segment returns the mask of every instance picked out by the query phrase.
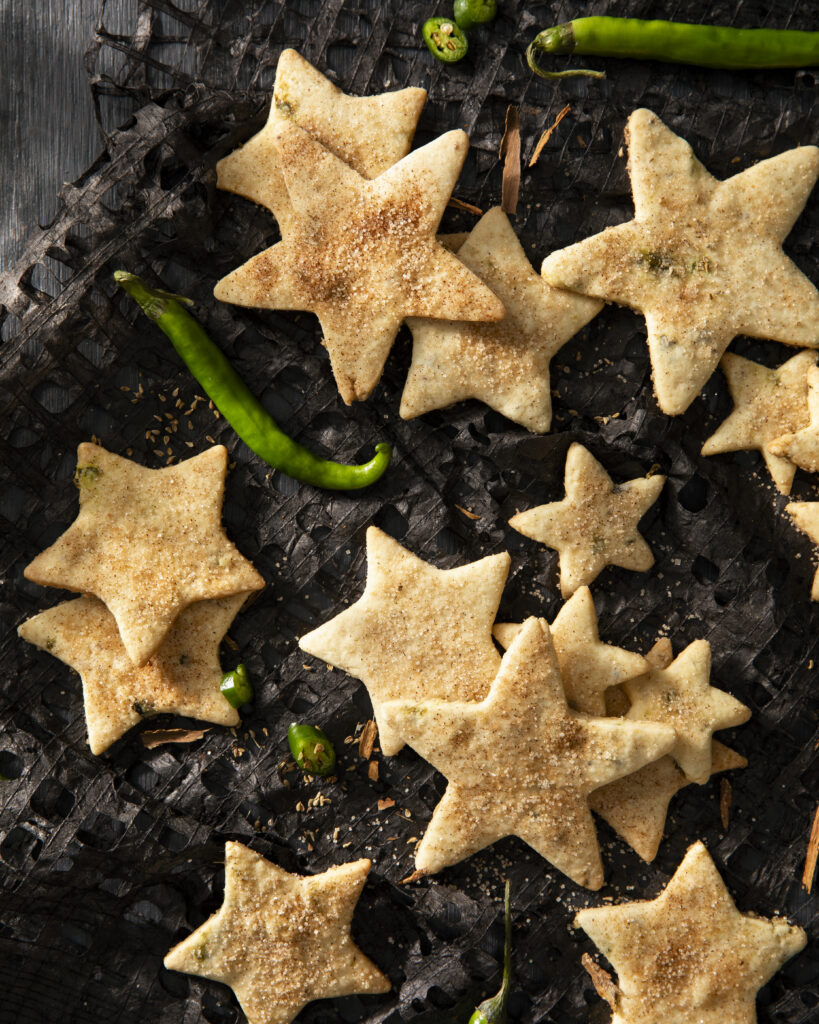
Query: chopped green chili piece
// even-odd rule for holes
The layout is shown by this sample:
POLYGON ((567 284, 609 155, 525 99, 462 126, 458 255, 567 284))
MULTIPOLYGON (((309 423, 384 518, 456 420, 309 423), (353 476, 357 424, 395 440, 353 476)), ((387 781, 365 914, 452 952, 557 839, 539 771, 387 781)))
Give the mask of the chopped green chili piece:
POLYGON ((253 696, 253 689, 248 677, 245 665, 241 663, 234 669, 224 674, 220 684, 220 691, 233 708, 238 709, 252 700, 253 696))
POLYGON ((468 48, 466 36, 453 19, 438 17, 427 19, 423 26, 422 34, 427 47, 436 58, 446 63, 454 63, 459 61, 466 55, 468 48))
POLYGON ((497 0, 454 0, 454 16, 456 24, 465 32, 479 25, 486 24, 494 20, 497 14, 497 0))
POLYGON ((510 883, 507 878, 505 886, 504 901, 505 926, 504 961, 502 985, 497 995, 483 1001, 475 1010, 469 1019, 468 1024, 505 1024, 507 1017, 507 1005, 511 981, 511 923, 510 900, 510 883))
POLYGON ((291 753, 296 763, 301 770, 310 774, 324 776, 332 774, 336 765, 336 754, 332 743, 325 733, 317 727, 292 723, 288 730, 288 740, 291 753))

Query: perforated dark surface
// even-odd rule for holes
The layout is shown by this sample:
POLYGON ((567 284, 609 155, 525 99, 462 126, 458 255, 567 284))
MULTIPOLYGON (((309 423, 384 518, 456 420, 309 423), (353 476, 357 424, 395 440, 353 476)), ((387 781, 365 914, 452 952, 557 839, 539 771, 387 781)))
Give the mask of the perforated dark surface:
MULTIPOLYGON (((430 89, 417 141, 459 125, 471 133, 472 151, 456 194, 485 208, 500 198, 497 146, 508 102, 521 107, 524 159, 566 101, 573 109, 523 182, 516 226, 536 266, 549 251, 632 215, 621 129, 634 106, 651 106, 721 178, 796 144, 819 142, 816 87, 811 77, 786 71, 747 76, 646 64, 611 64, 605 83, 571 80, 555 88, 525 73, 522 51, 536 28, 571 16, 563 5, 506 2, 495 29, 478 34, 465 64, 445 69, 418 46, 418 27, 436 6, 420 2, 202 3, 187 12, 157 0, 144 6, 133 36, 116 37, 101 28, 87 60, 109 152, 63 194, 63 211, 51 227, 33 237, 22 265, 0 282, 3 629, 0 740, 3 808, 0 820, 0 1020, 31 1024, 228 1022, 242 1019, 229 989, 163 970, 162 954, 221 903, 221 843, 238 838, 291 870, 310 872, 365 854, 375 862, 353 929, 359 942, 395 983, 390 996, 316 1003, 302 1014, 306 1022, 459 1019, 498 982, 500 878, 512 877, 517 981, 511 1011, 521 1021, 602 1021, 606 1015, 579 963, 587 940, 568 929, 572 908, 607 897, 656 895, 695 838, 704 838, 743 910, 786 913, 816 937, 817 908, 798 887, 817 787, 816 607, 807 600, 813 568, 810 544, 790 526, 756 454, 701 459, 698 448, 731 406, 719 374, 683 418, 661 416, 652 398, 642 319, 622 310, 606 310, 555 358, 555 433, 537 439, 475 402, 404 424, 396 415, 410 347, 402 334, 372 401, 347 410, 336 395, 314 317, 221 307, 210 295, 214 280, 277 238, 273 219, 253 205, 215 190, 213 164, 262 124, 279 50, 292 45, 351 93, 412 84, 430 89), (749 757, 750 767, 731 776, 734 804, 727 833, 720 826, 716 780, 676 797, 660 854, 648 867, 600 824, 610 886, 594 897, 576 888, 516 840, 507 840, 429 882, 399 887, 444 781, 409 750, 382 762, 376 784, 345 740, 371 711, 363 685, 299 653, 296 638, 355 600, 364 585, 364 530, 374 521, 418 554, 445 568, 508 548, 514 564, 500 614, 506 619, 557 611, 556 558, 505 525, 513 511, 561 496, 564 451, 573 439, 587 444, 618 480, 659 465, 670 480, 643 527, 658 560, 647 575, 608 569, 593 586, 604 639, 644 651, 663 629, 678 648, 700 636, 714 645, 714 680, 753 708, 751 723, 722 738, 749 757), (93 434, 109 449, 154 467, 222 441, 235 459, 225 506, 227 531, 270 584, 230 630, 256 681, 256 701, 237 738, 217 728, 196 744, 147 751, 134 732, 99 759, 87 752, 78 677, 14 636, 20 620, 63 597, 23 581, 22 568, 74 519, 74 447, 93 434), (378 486, 358 496, 329 496, 269 473, 202 404, 165 444, 144 437, 181 400, 187 409, 197 389, 165 341, 110 285, 116 267, 136 270, 196 299, 198 314, 280 421, 300 439, 343 460, 365 457, 377 439, 394 440, 396 462, 378 486), (293 717, 313 719, 329 732, 341 751, 343 783, 318 785, 278 773, 293 717), (318 790, 333 803, 297 813, 318 790), (376 812, 382 795, 395 799, 394 809, 376 812)), ((762 992, 759 1020, 795 1023, 817 1020, 819 956, 811 945, 762 992)), ((810 10, 792 18, 790 2, 712 4, 708 18, 735 24, 810 27, 810 10)), ((786 248, 814 281, 819 280, 819 197, 814 196, 786 248)), ((629 2, 615 13, 699 18, 699 4, 629 2)), ((793 350, 738 340, 732 348, 775 365, 793 350)), ((466 230, 475 218, 449 211, 444 227, 466 230)), ((813 483, 799 476, 794 494, 812 498, 813 483)))

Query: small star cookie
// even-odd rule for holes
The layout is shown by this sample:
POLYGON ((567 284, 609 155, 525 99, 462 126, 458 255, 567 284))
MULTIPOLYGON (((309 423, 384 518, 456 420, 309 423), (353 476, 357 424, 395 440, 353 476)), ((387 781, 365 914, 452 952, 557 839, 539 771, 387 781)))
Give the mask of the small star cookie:
POLYGON ((720 365, 727 379, 735 409, 701 448, 704 456, 753 448, 760 451, 777 488, 783 495, 790 492, 796 468, 792 461, 773 454, 769 442, 807 426, 809 420, 808 397, 808 374, 816 362, 816 353, 800 352, 774 370, 731 353, 724 355, 720 365))
POLYGON ((445 700, 478 701, 487 694, 501 661, 492 639, 492 627, 510 565, 509 553, 497 554, 458 568, 443 571, 421 560, 375 526, 367 530, 367 581, 363 595, 355 604, 299 640, 301 649, 361 679, 369 692, 384 754, 396 754, 405 742, 385 721, 381 712, 384 702, 403 696, 415 701, 434 696, 445 700))
POLYGON ((506 836, 517 835, 576 883, 596 890, 603 884, 603 870, 595 829, 588 804, 589 792, 665 754, 674 743, 673 729, 660 724, 588 717, 568 709, 546 620, 529 618, 507 651, 487 697, 480 703, 448 702, 437 700, 387 702, 382 707, 382 719, 446 777, 449 784, 416 851, 416 868, 430 874, 462 860, 506 836))
POLYGON ((288 1024, 309 1001, 353 994, 385 993, 392 988, 389 981, 352 941, 350 930, 353 914, 372 863, 366 859, 334 867, 316 876, 299 876, 288 873, 240 843, 228 842, 225 847, 225 889, 223 907, 164 957, 165 968, 222 982, 232 988, 250 1024, 288 1024))
POLYGON ((81 675, 89 744, 92 754, 101 754, 125 733, 148 716, 164 713, 183 715, 226 726, 235 726, 241 719, 219 690, 222 674, 219 658, 219 645, 247 596, 241 595, 202 601, 189 605, 179 613, 157 652, 141 667, 135 666, 125 651, 115 620, 104 604, 95 597, 85 596, 59 604, 25 621, 17 631, 22 638, 51 653, 81 675))
MULTIPOLYGON (((806 534, 815 544, 819 545, 819 501, 812 502, 790 502, 784 510, 789 514, 797 528, 806 534)), ((819 569, 817 569, 812 583, 811 599, 819 602, 819 569)))
POLYGON ((533 432, 548 432, 551 422, 550 362, 554 354, 602 309, 602 302, 551 287, 534 271, 504 211, 496 206, 482 217, 457 252, 458 258, 490 287, 506 306, 506 318, 496 323, 457 323, 413 318, 407 321, 413 336, 412 362, 401 399, 400 415, 405 420, 474 397, 533 432))
POLYGON ((436 240, 435 233, 467 153, 469 139, 463 131, 451 131, 411 154, 370 182, 290 121, 280 125, 274 138, 294 213, 291 224, 281 242, 256 256, 217 283, 214 294, 221 301, 258 308, 313 311, 318 316, 340 394, 347 404, 367 398, 377 383, 399 327, 406 317, 418 316, 459 320, 498 320, 504 316, 504 306, 487 286, 436 240))
POLYGON ((819 366, 810 365, 807 372, 809 423, 800 430, 785 433, 769 442, 768 449, 773 456, 788 460, 793 465, 811 473, 819 472, 819 366))
POLYGON ((605 566, 614 565, 637 571, 645 571, 654 564, 654 557, 648 545, 637 530, 638 523, 647 510, 656 500, 665 482, 665 476, 657 474, 615 485, 601 464, 581 444, 573 443, 568 450, 565 471, 566 497, 561 501, 539 506, 516 515, 508 522, 515 530, 559 552, 561 594, 569 598, 580 586, 590 584, 605 566))
POLYGON ((24 576, 35 583, 98 596, 106 604, 116 620, 127 654, 137 667, 145 664, 160 646, 180 611, 192 602, 260 590, 265 585, 261 576, 228 539, 220 522, 228 453, 221 444, 177 465, 153 471, 91 443, 81 443, 75 480, 79 489, 80 511, 73 525, 25 568, 24 576))
MULTIPOLYGON (((578 589, 560 610, 550 628, 567 703, 575 710, 602 717, 606 715, 605 691, 609 688, 646 672, 649 666, 645 658, 639 654, 602 642, 599 637, 597 618, 592 595, 587 586, 578 589)), ((517 624, 496 623, 493 630, 496 640, 507 650, 522 627, 517 624)))
POLYGON ((674 416, 685 411, 707 382, 733 337, 742 334, 804 347, 819 346, 819 293, 781 248, 819 175, 819 148, 805 145, 764 161, 722 182, 712 177, 694 155, 689 145, 667 128, 653 112, 641 108, 630 115, 626 129, 636 218, 548 256, 541 271, 549 283, 633 308, 645 314, 656 397, 662 411, 674 416))
POLYGON ((346 95, 293 49, 285 49, 279 57, 270 112, 266 126, 251 139, 216 165, 218 187, 238 194, 267 208, 275 215, 283 235, 289 230, 293 215, 274 140, 280 125, 291 120, 364 177, 371 179, 384 172, 409 152, 416 125, 427 95, 423 88, 408 88, 372 96, 358 97, 346 95))
POLYGON ((675 1024, 756 1024, 755 1002, 757 992, 788 960, 806 946, 806 932, 780 918, 769 919, 739 912, 702 841, 692 845, 665 890, 653 901, 632 901, 618 905, 583 909, 576 914, 575 925, 585 931, 618 973, 618 983, 612 1024, 656 1024, 659 1020, 675 1024))

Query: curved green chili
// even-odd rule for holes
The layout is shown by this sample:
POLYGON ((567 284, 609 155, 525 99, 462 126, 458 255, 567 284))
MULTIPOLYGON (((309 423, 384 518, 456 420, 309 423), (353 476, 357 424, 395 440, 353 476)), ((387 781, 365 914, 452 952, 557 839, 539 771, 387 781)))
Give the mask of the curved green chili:
POLYGON ((505 885, 504 900, 505 926, 504 963, 501 989, 496 995, 483 1001, 474 1011, 470 1017, 468 1024, 505 1024, 507 1017, 507 1005, 511 981, 511 921, 510 898, 510 883, 507 878, 505 885))
POLYGON ((224 674, 220 683, 220 691, 231 706, 237 710, 252 700, 253 696, 253 690, 244 664, 240 663, 236 668, 224 674))
POLYGON ((487 24, 494 20, 497 14, 497 0, 454 0, 453 10, 454 14, 454 19, 458 27, 467 31, 479 25, 487 24))
POLYGON ((362 465, 345 465, 320 458, 287 436, 249 390, 224 355, 182 304, 192 304, 187 299, 150 287, 137 276, 124 271, 116 271, 113 278, 140 306, 144 313, 158 325, 170 339, 175 349, 216 407, 242 440, 269 465, 302 482, 333 490, 354 490, 369 486, 381 477, 389 464, 392 452, 391 444, 376 444, 376 456, 362 465))
POLYGON ((336 765, 336 754, 332 743, 327 735, 317 727, 292 723, 288 730, 288 741, 292 756, 300 769, 310 774, 325 776, 332 774, 336 765))
POLYGON ((452 18, 434 17, 427 20, 422 27, 422 36, 430 52, 438 59, 446 63, 454 63, 460 61, 466 54, 468 50, 468 43, 463 31, 452 18))
POLYGON ((578 75, 604 77, 604 73, 579 68, 560 72, 547 72, 538 64, 537 55, 541 53, 594 55, 608 57, 647 59, 725 69, 753 69, 808 66, 819 63, 819 31, 809 31, 765 29, 745 29, 661 21, 599 16, 579 18, 544 30, 537 35, 527 49, 527 61, 531 70, 543 78, 552 79, 578 75))

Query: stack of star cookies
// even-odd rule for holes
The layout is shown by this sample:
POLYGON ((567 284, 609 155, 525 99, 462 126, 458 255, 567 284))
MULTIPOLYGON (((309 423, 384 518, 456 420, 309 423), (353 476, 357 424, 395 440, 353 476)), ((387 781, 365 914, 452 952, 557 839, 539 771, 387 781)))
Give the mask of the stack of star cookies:
POLYGON ((81 674, 90 749, 98 755, 145 717, 167 711, 226 725, 238 724, 238 714, 220 693, 219 644, 248 595, 264 586, 261 576, 228 539, 220 522, 227 463, 227 450, 219 445, 185 462, 153 471, 88 442, 79 446, 75 482, 79 490, 80 511, 73 525, 26 567, 25 576, 36 583, 81 593, 82 597, 56 605, 21 624, 18 634, 75 668, 81 674))

